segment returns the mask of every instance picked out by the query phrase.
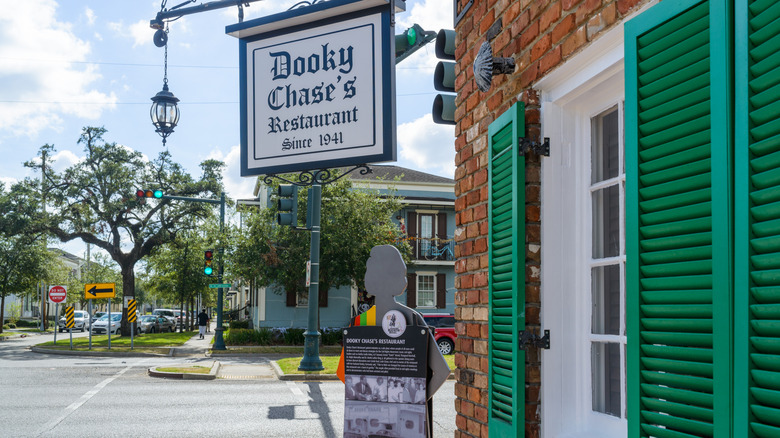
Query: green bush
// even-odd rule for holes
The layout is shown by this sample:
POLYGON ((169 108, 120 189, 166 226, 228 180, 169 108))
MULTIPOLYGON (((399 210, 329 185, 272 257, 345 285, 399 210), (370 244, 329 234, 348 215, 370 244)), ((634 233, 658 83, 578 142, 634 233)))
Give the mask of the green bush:
POLYGON ((270 337, 268 333, 263 333, 250 329, 231 329, 226 333, 224 341, 226 345, 230 345, 234 346, 241 345, 270 345, 270 337))
POLYGON ((3 330, 7 330, 11 328, 10 327, 8 324, 4 324, 6 325, 3 325, 3 330))
POLYGON ((17 328, 16 324, 12 323, 8 323, 3 326, 4 329, 15 329, 17 328))
POLYGON ((230 329, 249 329, 249 321, 247 320, 233 320, 235 321, 230 321, 229 326, 230 329))
POLYGON ((33 327, 37 327, 41 324, 37 321, 19 320, 15 323, 17 327, 26 327, 28 328, 33 327))
POLYGON ((287 328, 283 334, 284 345, 303 345, 305 339, 304 334, 305 330, 301 328, 287 328))
POLYGON ((321 331, 321 345, 337 345, 341 344, 343 336, 343 331, 339 328, 322 328, 321 331))
POLYGON ((256 335, 260 345, 271 345, 273 338, 273 331, 269 328, 263 327, 258 330, 256 335))

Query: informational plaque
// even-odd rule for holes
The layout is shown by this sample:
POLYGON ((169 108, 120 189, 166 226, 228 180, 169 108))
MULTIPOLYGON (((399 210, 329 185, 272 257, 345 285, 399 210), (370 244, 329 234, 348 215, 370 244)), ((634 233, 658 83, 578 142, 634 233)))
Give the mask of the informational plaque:
MULTIPOLYGON (((426 381, 429 332, 427 328, 413 325, 406 326, 405 322, 399 321, 398 328, 403 324, 404 329, 394 330, 379 326, 356 326, 345 329, 344 342, 345 386, 345 414, 344 437, 355 438, 378 436, 425 438, 427 427, 426 381)), ((390 320, 385 326, 396 322, 390 320)))

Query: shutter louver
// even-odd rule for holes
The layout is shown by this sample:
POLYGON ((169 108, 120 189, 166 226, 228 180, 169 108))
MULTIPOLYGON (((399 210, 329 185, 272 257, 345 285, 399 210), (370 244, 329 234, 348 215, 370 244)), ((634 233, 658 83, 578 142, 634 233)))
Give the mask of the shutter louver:
POLYGON ((728 310, 731 296, 729 198, 729 173, 724 165, 728 160, 727 126, 714 129, 715 87, 727 89, 726 84, 714 82, 724 74, 713 73, 715 43, 711 29, 712 5, 707 1, 663 2, 626 25, 626 78, 627 252, 628 404, 629 436, 690 437, 718 435, 730 429, 730 409, 729 364, 731 341, 728 310))
POLYGON ((413 273, 409 273, 407 276, 406 302, 407 307, 416 308, 416 302, 417 298, 416 293, 417 275, 413 273))
POLYGON ((488 391, 489 399, 488 426, 492 436, 524 436, 525 382, 525 351, 518 349, 518 333, 525 328, 525 198, 525 160, 518 152, 518 138, 525 135, 524 118, 524 104, 518 102, 489 125, 489 246, 489 380, 488 391))
POLYGON ((742 329, 735 347, 737 360, 735 406, 748 406, 747 412, 737 412, 738 418, 748 423, 748 436, 769 437, 780 437, 780 98, 780 4, 775 0, 739 1, 741 16, 737 16, 737 50, 748 55, 737 59, 746 61, 738 65, 736 114, 737 162, 735 166, 735 177, 737 181, 737 210, 745 222, 737 221, 735 268, 738 290, 745 292, 736 297, 735 327, 742 329), (743 400, 747 403, 736 404, 743 400))

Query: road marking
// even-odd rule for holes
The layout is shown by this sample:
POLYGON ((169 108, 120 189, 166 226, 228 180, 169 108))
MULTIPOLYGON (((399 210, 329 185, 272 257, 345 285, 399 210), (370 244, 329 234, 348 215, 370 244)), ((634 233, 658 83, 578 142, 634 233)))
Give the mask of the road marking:
POLYGON ((95 385, 92 389, 83 395, 77 400, 63 410, 63 413, 58 417, 49 422, 43 426, 36 432, 36 436, 39 436, 52 430, 72 413, 80 407, 95 395, 103 388, 116 379, 134 367, 139 365, 144 362, 148 361, 150 359, 144 359, 134 363, 134 364, 129 365, 112 376, 95 385))
POLYGON ((308 397, 296 386, 295 382, 291 381, 286 381, 286 383, 291 392, 304 402, 308 402, 308 397))

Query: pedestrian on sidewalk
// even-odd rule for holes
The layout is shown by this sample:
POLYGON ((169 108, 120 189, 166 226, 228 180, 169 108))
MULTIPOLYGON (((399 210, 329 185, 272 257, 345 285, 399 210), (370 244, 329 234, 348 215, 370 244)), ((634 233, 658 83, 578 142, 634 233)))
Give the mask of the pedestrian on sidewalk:
POLYGON ((197 319, 198 317, 199 331, 200 339, 204 339, 204 335, 205 335, 209 319, 208 315, 207 314, 203 308, 199 314, 198 313, 197 319))

